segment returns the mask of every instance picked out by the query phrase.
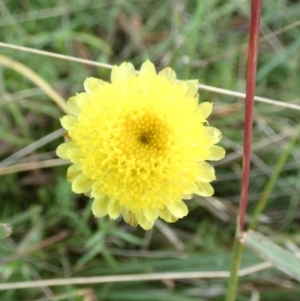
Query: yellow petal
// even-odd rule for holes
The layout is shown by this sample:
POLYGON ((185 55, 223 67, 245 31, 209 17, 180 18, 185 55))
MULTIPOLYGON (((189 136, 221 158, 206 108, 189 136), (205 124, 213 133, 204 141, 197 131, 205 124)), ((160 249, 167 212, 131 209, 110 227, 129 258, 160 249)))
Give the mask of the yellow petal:
POLYGON ((199 103, 198 107, 202 112, 203 118, 206 119, 207 119, 210 114, 211 114, 213 107, 213 103, 208 102, 204 102, 200 104, 199 103))
POLYGON ((194 193, 198 195, 203 197, 207 197, 213 195, 214 191, 212 186, 208 183, 201 182, 197 182, 196 185, 197 185, 197 189, 194 193))
POLYGON ((60 144, 56 150, 56 152, 57 156, 63 159, 69 159, 68 152, 69 149, 75 146, 68 142, 60 144))
POLYGON ((124 209, 124 207, 122 212, 124 220, 124 221, 129 224, 133 227, 137 227, 138 223, 137 219, 136 218, 135 214, 134 214, 130 211, 128 209, 124 209))
POLYGON ((83 92, 81 93, 79 93, 76 95, 76 99, 77 105, 81 111, 82 107, 83 108, 86 103, 88 103, 89 99, 89 95, 87 93, 83 92))
POLYGON ((170 205, 168 205, 168 208, 172 215, 176 217, 177 218, 181 218, 187 215, 188 213, 188 209, 186 205, 183 201, 177 201, 179 202, 174 202, 170 205))
POLYGON ((92 211, 95 216, 96 217, 100 218, 107 215, 107 210, 109 202, 109 198, 106 196, 102 197, 104 198, 95 199, 92 204, 92 211))
POLYGON ((81 160, 83 156, 82 157, 82 153, 79 148, 69 148, 67 152, 67 154, 68 158, 73 162, 71 163, 80 164, 82 163, 81 160))
POLYGON ((198 175, 197 179, 202 182, 210 182, 216 179, 215 175, 215 171, 213 167, 209 164, 205 162, 203 162, 199 164, 199 169, 200 167, 201 174, 198 175))
POLYGON ((67 102, 68 110, 69 108, 70 112, 76 116, 80 113, 80 108, 78 107, 77 100, 77 96, 73 96, 75 97, 70 97, 67 102))
POLYGON ((100 183, 95 182, 92 188, 91 196, 95 199, 101 199, 105 197, 107 196, 105 195, 107 194, 103 193, 102 188, 99 184, 100 183))
POLYGON ((198 87, 199 83, 198 80, 188 80, 186 81, 185 81, 187 88, 185 95, 188 97, 195 97, 197 95, 198 91, 198 87))
POLYGON ((75 164, 70 165, 67 171, 67 180, 70 182, 72 182, 76 176, 77 176, 82 172, 79 166, 75 164))
POLYGON ((99 90, 106 84, 107 84, 106 82, 96 78, 90 77, 84 81, 84 87, 85 91, 89 94, 93 94, 94 93, 98 90, 99 90))
POLYGON ((143 212, 145 217, 148 221, 152 221, 153 222, 158 218, 159 214, 159 209, 157 208, 158 209, 152 208, 148 208, 150 209, 143 209, 143 212))
POLYGON ((167 207, 164 207, 164 209, 160 209, 160 217, 167 222, 172 223, 177 221, 179 219, 177 218, 173 215, 171 213, 167 207))
POLYGON ((64 129, 68 130, 75 125, 78 121, 77 117, 69 115, 67 115, 63 117, 60 120, 61 124, 64 129))
POLYGON ((114 66, 111 73, 111 82, 114 84, 121 83, 125 81, 126 81, 132 77, 136 76, 136 74, 134 66, 130 63, 125 62, 118 66, 114 66))
POLYGON ((207 159, 207 160, 216 161, 221 159, 224 158, 225 154, 225 150, 222 147, 218 146, 213 146, 209 149, 209 153, 207 159))
POLYGON ((174 71, 174 70, 169 67, 168 67, 166 68, 165 68, 158 73, 159 76, 165 77, 169 80, 174 81, 176 81, 177 77, 175 72, 174 71))
POLYGON ((89 179, 89 178, 82 174, 79 174, 73 179, 72 184, 72 190, 76 193, 84 193, 90 190, 92 186, 93 182, 93 181, 89 179))
POLYGON ((121 213, 122 209, 122 207, 120 205, 118 200, 110 198, 110 200, 108 206, 107 212, 111 219, 115 219, 119 217, 121 213))
POLYGON ((152 228, 153 227, 154 221, 148 221, 144 215, 143 210, 141 209, 139 210, 135 213, 136 217, 137 220, 139 225, 145 230, 148 230, 152 228))
POLYGON ((139 74, 142 75, 147 74, 152 75, 156 75, 156 70, 154 64, 148 60, 147 61, 143 63, 141 67, 140 72, 139 74))
POLYGON ((211 142, 214 144, 218 143, 221 140, 222 136, 221 132, 216 128, 208 126, 205 128, 207 129, 207 133, 210 137, 211 142))

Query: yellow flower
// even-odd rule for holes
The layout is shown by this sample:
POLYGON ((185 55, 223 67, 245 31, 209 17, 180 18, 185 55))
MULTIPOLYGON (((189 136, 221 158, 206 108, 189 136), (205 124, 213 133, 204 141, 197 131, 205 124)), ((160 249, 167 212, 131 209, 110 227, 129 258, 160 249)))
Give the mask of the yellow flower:
POLYGON ((212 195, 214 191, 209 183, 215 179, 214 168, 205 160, 219 160, 224 157, 224 149, 215 145, 221 138, 221 132, 215 128, 207 126, 207 118, 212 110, 212 104, 207 102, 198 104, 198 80, 177 81, 175 72, 171 68, 166 68, 157 74, 154 65, 146 60, 137 76, 133 65, 126 62, 112 69, 111 84, 95 78, 87 78, 84 83, 85 92, 68 99, 68 106, 73 115, 64 116, 60 122, 67 132, 65 136, 67 141, 58 147, 57 154, 60 158, 69 159, 73 164, 68 168, 67 177, 72 183, 72 190, 76 193, 89 193, 94 198, 92 210, 96 217, 108 216, 114 220, 123 214, 124 220, 132 226, 140 225, 143 229, 150 229, 158 217, 172 223, 188 214, 187 205, 181 200, 195 194, 206 197, 212 195))

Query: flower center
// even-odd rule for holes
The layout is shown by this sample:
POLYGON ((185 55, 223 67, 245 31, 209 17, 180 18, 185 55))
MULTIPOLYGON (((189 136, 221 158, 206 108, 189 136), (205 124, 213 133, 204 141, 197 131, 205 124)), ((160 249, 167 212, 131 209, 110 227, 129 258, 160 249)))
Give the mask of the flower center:
POLYGON ((118 140, 119 148, 128 157, 134 156, 135 159, 139 159, 144 161, 148 161, 151 158, 162 156, 167 149, 168 145, 169 130, 165 123, 159 118, 155 115, 145 114, 136 118, 129 117, 125 118, 121 132, 118 140))
POLYGON ((141 134, 139 138, 139 141, 143 144, 148 144, 148 146, 151 142, 151 133, 145 132, 141 133, 141 134))

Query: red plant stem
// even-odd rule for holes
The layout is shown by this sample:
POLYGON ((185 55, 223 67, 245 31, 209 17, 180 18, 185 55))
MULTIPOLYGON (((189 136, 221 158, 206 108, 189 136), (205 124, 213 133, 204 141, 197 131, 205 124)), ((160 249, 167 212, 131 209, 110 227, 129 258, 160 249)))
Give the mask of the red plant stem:
POLYGON ((249 40, 248 52, 247 75, 246 95, 245 104, 244 131, 244 143, 243 166, 242 182, 240 202, 239 211, 239 229, 242 234, 244 227, 244 223, 248 198, 249 182, 250 171, 251 153, 252 130, 253 122, 254 97, 255 93, 256 74, 257 64, 258 50, 259 34, 262 0, 253 0, 252 3, 251 14, 251 18, 249 40))

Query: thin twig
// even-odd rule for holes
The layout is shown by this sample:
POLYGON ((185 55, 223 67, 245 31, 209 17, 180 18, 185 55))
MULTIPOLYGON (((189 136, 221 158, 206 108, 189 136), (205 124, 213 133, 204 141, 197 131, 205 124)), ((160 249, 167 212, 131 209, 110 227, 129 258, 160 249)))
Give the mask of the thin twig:
MULTIPOLYGON (((244 226, 249 190, 250 166, 251 162, 251 151, 252 137, 253 121, 254 101, 256 78, 258 51, 258 45, 260 29, 260 23, 262 0, 252 0, 251 15, 248 52, 247 73, 246 95, 245 104, 244 129, 244 143, 243 162, 242 183, 237 224, 236 231, 236 236, 239 237, 244 230, 244 226)), ((238 272, 240 268, 243 251, 244 247, 237 239, 234 244, 230 276, 228 283, 228 289, 226 297, 226 301, 235 301, 236 297, 239 277, 238 272)))
POLYGON ((49 160, 48 160, 32 162, 10 166, 4 168, 0 168, 0 176, 3 175, 18 172, 43 168, 52 167, 57 166, 70 164, 70 161, 61 159, 51 159, 49 160))
POLYGON ((84 284, 107 283, 141 281, 169 280, 184 279, 194 279, 198 278, 211 279, 229 278, 229 271, 217 271, 215 272, 184 272, 162 273, 143 274, 121 275, 104 276, 86 277, 69 278, 57 279, 53 279, 37 281, 26 281, 22 282, 2 283, 0 285, 0 290, 18 289, 48 286, 60 286, 65 285, 84 284))
POLYGON ((64 239, 69 235, 69 231, 65 230, 53 236, 48 238, 33 246, 27 249, 19 251, 13 254, 12 254, 0 259, 0 265, 6 264, 7 263, 18 258, 38 250, 46 247, 52 244, 64 239))
POLYGON ((8 166, 11 165, 18 160, 23 157, 29 154, 37 149, 54 140, 62 136, 62 133, 66 130, 62 129, 59 129, 45 136, 20 150, 16 152, 2 161, 0 163, 0 169, 8 166))
MULTIPOLYGON (((223 279, 229 277, 229 271, 216 271, 214 272, 180 272, 160 273, 142 274, 120 275, 104 276, 86 277, 68 278, 56 279, 52 279, 33 281, 16 282, 6 283, 0 283, 0 290, 22 289, 27 288, 34 288, 48 286, 79 285, 87 285, 99 283, 129 282, 150 281, 170 280, 189 279, 223 279)), ((273 266, 270 262, 263 262, 258 264, 239 270, 238 274, 242 277, 267 269, 273 266)), ((300 258, 300 251, 294 255, 300 258)))
POLYGON ((40 50, 35 49, 21 46, 10 44, 0 42, 0 47, 8 48, 31 53, 44 56, 71 61, 99 67, 111 69, 113 68, 113 65, 109 64, 102 63, 84 59, 74 57, 66 55, 59 54, 51 52, 40 50))
POLYGON ((246 212, 247 200, 248 196, 250 171, 251 153, 252 136, 253 122, 254 100, 256 79, 257 63, 258 53, 258 45, 259 33, 261 10, 261 4, 262 0, 252 0, 251 25, 250 24, 249 44, 247 70, 247 81, 246 92, 244 124, 244 145, 243 168, 242 180, 241 195, 239 211, 239 228, 242 233, 244 229, 244 219, 246 212))
MULTIPOLYGON (((104 68, 111 69, 113 68, 113 65, 104 63, 97 62, 89 60, 74 57, 55 53, 26 47, 5 43, 0 42, 0 47, 13 49, 25 52, 33 53, 39 55, 75 62, 104 68)), ((199 89, 210 91, 216 93, 232 96, 244 99, 245 97, 245 93, 224 89, 207 85, 199 84, 199 89)), ((258 96, 255 96, 255 101, 266 103, 287 108, 291 109, 300 110, 300 105, 289 103, 279 101, 271 99, 258 96)))
MULTIPOLYGON (((247 95, 244 93, 220 88, 201 84, 199 84, 199 88, 203 90, 205 90, 217 93, 236 97, 244 99, 247 95)), ((256 101, 274 105, 292 109, 299 110, 300 110, 300 105, 289 103, 287 103, 271 99, 258 96, 255 96, 254 99, 256 101)))

